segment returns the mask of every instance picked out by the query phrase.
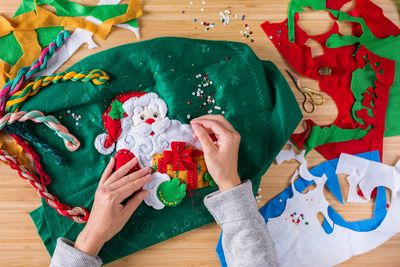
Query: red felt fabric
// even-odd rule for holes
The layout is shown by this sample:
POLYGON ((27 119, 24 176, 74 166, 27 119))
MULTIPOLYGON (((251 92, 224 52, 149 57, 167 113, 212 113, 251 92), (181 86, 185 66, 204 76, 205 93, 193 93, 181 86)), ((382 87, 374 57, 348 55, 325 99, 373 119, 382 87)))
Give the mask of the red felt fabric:
MULTIPOLYGON (((121 123, 119 119, 113 119, 109 116, 108 115, 111 109, 111 104, 116 100, 117 100, 122 103, 123 103, 127 100, 133 97, 139 97, 145 94, 146 94, 146 92, 134 91, 132 92, 124 93, 117 96, 113 99, 108 108, 103 114, 102 117, 103 124, 105 129, 107 133, 107 137, 105 141, 104 147, 108 148, 112 146, 119 137, 121 132, 121 123)), ((126 117, 126 114, 124 114, 124 117, 126 117)))
POLYGON ((185 148, 185 142, 171 142, 171 150, 169 151, 167 150, 163 152, 164 157, 159 158, 158 163, 159 169, 157 170, 161 173, 167 173, 167 164, 172 164, 172 170, 175 171, 187 170, 187 191, 194 190, 198 188, 197 177, 198 179, 197 167, 198 163, 193 160, 193 155, 199 152, 194 152, 189 148, 185 148))
MULTIPOLYGON (((115 164, 114 171, 117 170, 124 165, 134 158, 135 158, 135 155, 128 150, 126 149, 122 149, 118 151, 117 151, 115 155, 114 156, 115 160, 115 164)), ((140 167, 138 163, 128 172, 131 173, 132 173, 140 169, 140 167)))
MULTIPOLYGON (((382 150, 386 108, 389 90, 394 78, 394 62, 390 60, 376 56, 363 47, 357 51, 357 55, 353 56, 356 52, 356 46, 352 45, 336 48, 326 48, 326 40, 334 33, 340 34, 336 21, 327 33, 316 36, 310 36, 298 26, 298 14, 295 18, 295 43, 291 43, 288 39, 287 20, 280 23, 273 23, 265 22, 261 26, 271 41, 291 66, 300 74, 318 81, 320 90, 328 94, 336 103, 338 110, 338 116, 332 124, 320 126, 324 127, 334 125, 343 129, 367 128, 369 124, 373 127, 363 139, 324 144, 315 148, 327 159, 333 159, 339 157, 342 152, 351 154, 355 154, 375 150, 379 150, 382 158, 382 150), (366 64, 371 64, 376 71, 374 62, 379 62, 384 74, 377 73, 376 88, 369 88, 369 92, 374 92, 376 97, 367 96, 364 102, 373 100, 375 106, 373 112, 375 117, 369 117, 365 108, 356 114, 368 125, 363 125, 353 120, 351 111, 355 100, 351 88, 352 72, 358 68, 363 68, 366 64), (323 48, 324 54, 315 58, 312 57, 311 50, 305 43, 310 38, 316 40, 323 48), (322 67, 331 67, 333 73, 329 76, 322 76, 318 74, 318 69, 322 67), (364 56, 368 57, 369 63, 364 60, 364 56)), ((354 15, 365 16, 368 26, 373 25, 374 32, 385 27, 383 36, 390 33, 394 35, 398 34, 398 27, 391 27, 392 23, 385 18, 382 13, 376 11, 382 10, 368 0, 358 0, 355 8, 350 14, 354 15)), ((317 125, 311 120, 306 120, 307 131, 299 134, 294 134, 290 137, 299 147, 304 149, 303 145, 312 130, 312 126, 317 125)), ((342 6, 346 1, 334 4, 331 0, 327 2, 329 8, 342 6)), ((360 33, 356 25, 354 29, 356 33, 360 33)))

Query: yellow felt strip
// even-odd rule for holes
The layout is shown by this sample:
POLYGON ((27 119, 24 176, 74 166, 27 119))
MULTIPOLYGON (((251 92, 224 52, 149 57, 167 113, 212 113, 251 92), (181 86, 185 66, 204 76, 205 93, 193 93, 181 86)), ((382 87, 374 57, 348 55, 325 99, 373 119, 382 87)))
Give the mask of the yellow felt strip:
POLYGON ((96 35, 103 40, 107 37, 113 25, 134 19, 141 15, 142 11, 138 0, 131 0, 128 6, 127 11, 125 14, 109 19, 98 25, 79 17, 68 17, 58 16, 47 10, 39 6, 36 7, 36 11, 31 11, 8 20, 4 17, 0 15, 0 37, 7 35, 14 31, 23 31, 46 27, 62 26, 66 27, 81 28, 89 31, 96 35))
MULTIPOLYGON (((10 155, 16 156, 18 160, 21 165, 27 165, 28 161, 26 156, 23 150, 23 148, 16 143, 15 140, 11 140, 6 139, 6 134, 2 131, 0 131, 0 149, 7 151, 10 155)), ((3 163, 7 166, 9 164, 3 163)))
POLYGON ((4 62, 0 62, 0 87, 3 87, 6 82, 6 75, 5 77, 6 69, 6 65, 9 65, 4 62))
POLYGON ((35 29, 30 31, 14 31, 14 35, 16 39, 19 43, 22 49, 23 53, 21 57, 9 72, 4 74, 10 79, 15 78, 19 69, 32 63, 40 56, 41 52, 41 48, 37 40, 37 35, 35 29))
POLYGON ((38 54, 38 46, 40 49, 36 36, 35 29, 45 27, 62 26, 66 27, 81 28, 89 31, 96 35, 101 39, 105 39, 110 32, 113 25, 122 23, 139 17, 142 13, 139 0, 131 0, 125 14, 107 20, 102 23, 103 24, 97 25, 88 21, 83 18, 58 16, 47 10, 36 5, 36 12, 32 11, 10 19, 9 20, 0 15, 0 37, 13 32, 19 43, 24 54, 8 73, 0 66, 0 86, 3 87, 5 81, 1 77, 6 76, 11 79, 15 78, 17 73, 20 68, 32 64, 40 55, 40 50, 38 54))

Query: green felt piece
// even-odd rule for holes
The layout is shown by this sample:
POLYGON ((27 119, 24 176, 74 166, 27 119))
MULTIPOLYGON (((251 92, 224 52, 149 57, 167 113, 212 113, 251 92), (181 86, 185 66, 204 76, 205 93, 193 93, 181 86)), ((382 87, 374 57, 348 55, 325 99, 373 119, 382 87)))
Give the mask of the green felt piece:
POLYGON ((186 195, 186 184, 182 183, 183 184, 180 184, 180 180, 177 178, 173 178, 173 179, 169 181, 165 181, 158 186, 157 195, 158 199, 165 205, 170 207, 179 205, 182 201, 183 199, 186 195))
POLYGON ((123 118, 124 112, 125 112, 122 106, 124 105, 116 99, 111 105, 111 109, 109 113, 107 114, 113 119, 119 119, 123 118))
MULTIPOLYGON (((0 38, 0 48, 8 48, 6 49, 0 49, 0 59, 7 63, 14 66, 23 54, 21 47, 15 37, 13 33, 12 33, 0 38)), ((54 41, 58 34, 63 28, 61 27, 48 27, 44 28, 40 28, 36 29, 37 36, 39 45, 43 48, 49 45, 53 41, 54 41)))
POLYGON ((206 172, 204 176, 204 179, 207 181, 209 181, 210 186, 217 186, 217 185, 209 172, 206 172))
POLYGON ((288 14, 288 25, 287 23, 288 31, 288 38, 290 42, 294 42, 295 40, 295 14, 304 11, 303 7, 309 7, 313 9, 314 10, 322 10, 326 9, 326 1, 324 0, 292 0, 289 5, 288 14))
POLYGON ((389 99, 386 112, 385 125, 385 137, 395 136, 400 134, 400 112, 398 107, 400 106, 400 53, 399 49, 400 45, 400 36, 390 36, 386 38, 380 39, 374 36, 370 30, 366 25, 364 19, 351 16, 344 12, 336 11, 336 15, 341 22, 343 20, 360 23, 364 33, 359 37, 350 36, 333 34, 327 41, 327 47, 334 48, 357 43, 366 47, 370 51, 378 56, 390 59, 395 61, 395 78, 389 92, 389 99))
POLYGON ((306 154, 315 148, 321 145, 328 143, 341 142, 359 139, 363 138, 368 132, 371 128, 365 129, 343 129, 333 125, 328 127, 313 126, 311 133, 309 137, 304 144, 304 148, 306 149, 306 154))
MULTIPOLYGON (((215 96, 215 104, 222 109, 211 109, 213 114, 219 114, 223 111, 226 118, 241 135, 238 172, 241 178, 252 180, 254 194, 256 194, 261 178, 302 118, 301 112, 291 90, 283 76, 273 63, 259 60, 252 50, 245 44, 221 41, 196 40, 181 38, 160 38, 121 46, 92 55, 74 65, 68 70, 77 72, 101 69, 111 77, 108 83, 101 85, 83 83, 78 86, 70 81, 46 87, 22 105, 21 111, 38 110, 56 117, 62 116, 60 121, 80 140, 81 146, 76 152, 69 152, 60 138, 45 126, 39 124, 29 123, 31 129, 63 154, 64 165, 56 165, 52 156, 36 148, 42 160, 45 170, 53 179, 48 189, 51 193, 55 193, 60 200, 72 206, 82 206, 90 209, 99 178, 112 155, 101 155, 94 147, 95 136, 105 132, 102 122, 102 114, 116 95, 126 92, 136 91, 155 92, 164 100, 168 108, 167 117, 189 124, 188 114, 192 118, 207 114, 209 109, 201 109, 204 99, 193 95, 206 73, 212 84, 203 88, 205 94, 215 96), (69 114, 82 115, 78 121, 69 114), (195 77, 202 73, 201 79, 195 77)), ((204 225, 213 220, 203 203, 203 197, 217 189, 210 186, 195 190, 190 197, 185 197, 178 206, 156 210, 142 203, 120 233, 104 245, 99 255, 105 263, 115 260, 182 233, 204 225)), ((58 215, 55 210, 42 201, 45 216, 34 217, 36 225, 44 225, 39 233, 45 241, 51 235, 51 242, 62 236, 74 241, 84 226, 73 222, 71 219, 58 215)), ((52 246, 47 244, 48 250, 52 253, 52 246)))
POLYGON ((357 111, 366 108, 369 116, 374 117, 372 109, 364 106, 362 103, 364 98, 363 93, 370 87, 375 88, 375 80, 376 74, 371 65, 368 62, 363 69, 356 69, 352 74, 351 87, 355 100, 352 110, 353 118, 361 124, 365 125, 363 119, 357 117, 357 111))
MULTIPOLYGON (((85 6, 77 3, 65 0, 36 0, 37 4, 40 5, 47 4, 54 7, 58 16, 63 16, 76 17, 81 16, 83 17, 92 16, 102 21, 121 15, 125 13, 128 5, 124 4, 118 5, 85 6)), ((22 55, 22 49, 12 33, 0 38, 0 48, 8 48, 6 49, 0 49, 0 59, 9 64, 14 65, 22 55)), ((62 29, 62 27, 47 27, 45 28, 40 28, 36 30, 39 44, 42 48, 48 46, 50 42, 56 39, 57 35, 62 29)), ((35 10, 34 0, 23 0, 20 6, 13 17, 35 10)), ((125 23, 137 28, 137 19, 133 19, 125 23)))

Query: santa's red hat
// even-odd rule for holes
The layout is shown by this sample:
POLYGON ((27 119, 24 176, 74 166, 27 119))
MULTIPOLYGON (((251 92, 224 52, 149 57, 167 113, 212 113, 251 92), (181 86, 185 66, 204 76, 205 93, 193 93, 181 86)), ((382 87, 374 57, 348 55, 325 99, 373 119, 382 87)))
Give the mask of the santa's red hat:
MULTIPOLYGON (((121 117, 118 117, 112 116, 110 113, 115 103, 115 101, 117 101, 122 104, 129 99, 133 97, 140 97, 145 94, 146 94, 146 92, 134 91, 132 92, 125 93, 117 96, 113 99, 110 105, 107 110, 103 113, 102 118, 103 123, 104 127, 105 128, 107 133, 107 137, 104 143, 104 147, 107 148, 111 147, 119 137, 121 133, 121 120, 120 122, 121 117)), ((122 117, 126 117, 128 115, 124 112, 122 115, 122 117)))
POLYGON ((160 112, 160 117, 164 117, 167 111, 167 107, 164 101, 160 99, 156 93, 149 93, 137 91, 124 93, 117 96, 112 100, 110 105, 102 115, 102 119, 106 134, 101 134, 95 138, 95 146, 98 151, 103 154, 109 154, 113 152, 115 143, 121 135, 122 130, 121 123, 121 119, 127 117, 129 113, 135 113, 142 110, 141 107, 149 105, 155 104, 160 112), (123 108, 129 109, 127 111, 123 108))

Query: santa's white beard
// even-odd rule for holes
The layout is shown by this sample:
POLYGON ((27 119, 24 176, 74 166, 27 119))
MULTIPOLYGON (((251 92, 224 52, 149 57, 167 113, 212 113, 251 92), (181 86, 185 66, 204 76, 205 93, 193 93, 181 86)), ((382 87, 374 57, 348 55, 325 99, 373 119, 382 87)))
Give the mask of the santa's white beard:
POLYGON ((159 121, 155 122, 152 124, 143 123, 135 127, 129 126, 129 122, 122 119, 122 131, 120 137, 117 142, 116 147, 117 151, 122 149, 126 149, 132 152, 138 159, 141 167, 151 166, 153 156, 166 150, 171 150, 170 142, 175 141, 184 142, 188 145, 193 145, 200 149, 201 148, 198 142, 194 144, 195 141, 193 136, 193 132, 189 124, 183 124, 176 120, 171 120, 167 117, 159 121))

